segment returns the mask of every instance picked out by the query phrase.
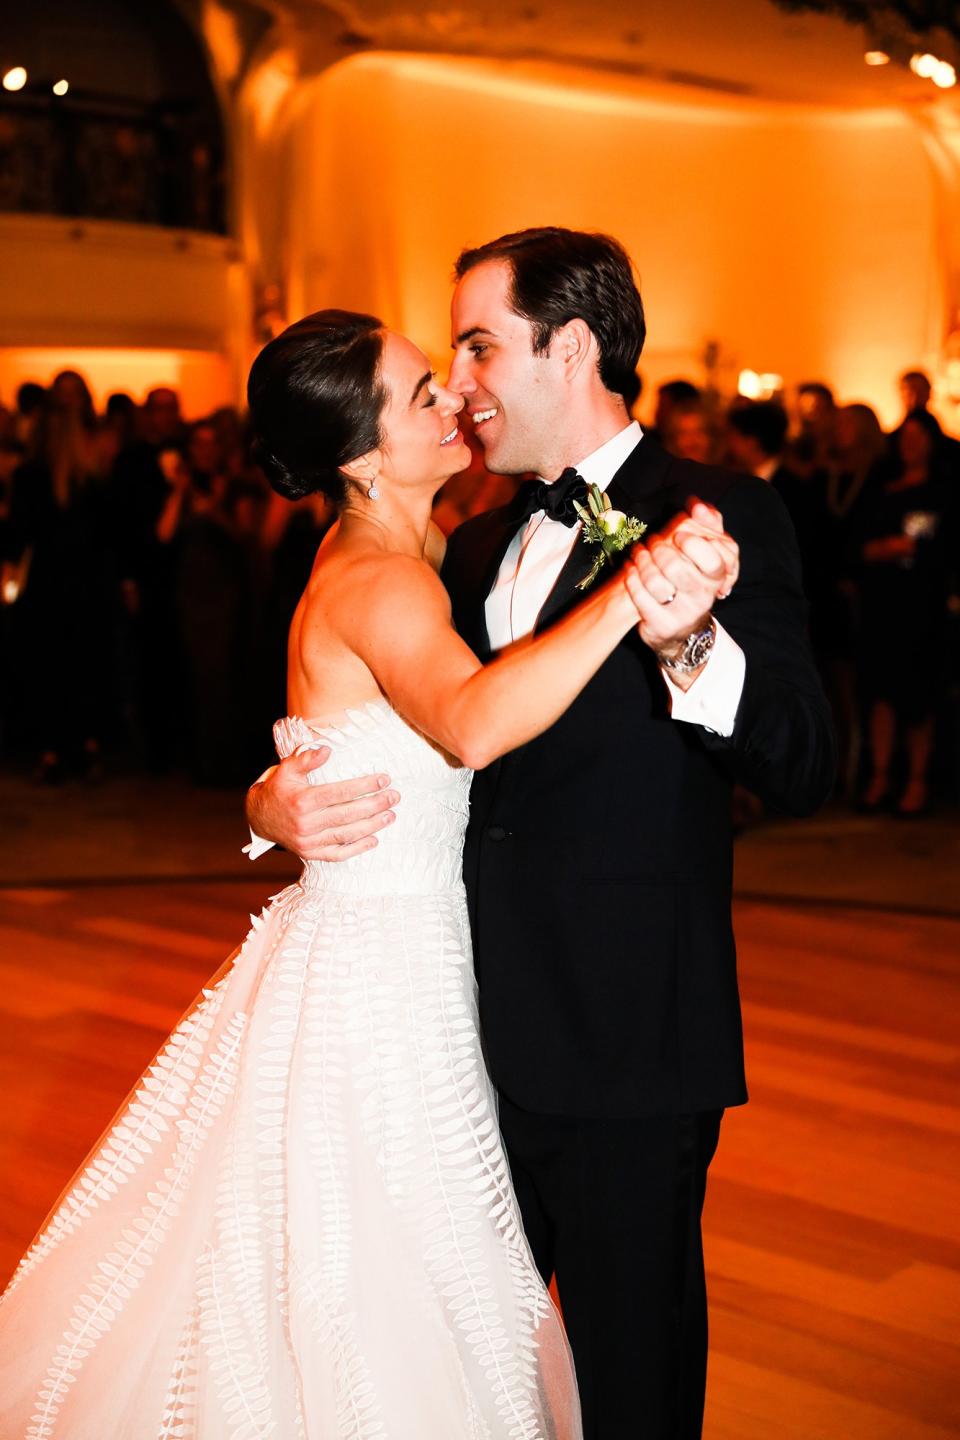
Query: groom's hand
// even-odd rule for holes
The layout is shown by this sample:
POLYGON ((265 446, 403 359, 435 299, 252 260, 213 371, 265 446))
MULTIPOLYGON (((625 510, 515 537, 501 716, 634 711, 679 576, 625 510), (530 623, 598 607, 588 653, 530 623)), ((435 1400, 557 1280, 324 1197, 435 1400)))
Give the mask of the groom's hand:
POLYGON ((387 775, 371 775, 345 781, 308 784, 307 775, 321 767, 332 753, 326 746, 297 753, 279 762, 263 779, 249 788, 246 799, 246 816, 251 829, 256 835, 280 845, 307 860, 343 861, 377 846, 376 832, 395 821, 393 806, 400 800, 387 775))
POLYGON ((663 531, 636 547, 626 573, 627 586, 640 617, 639 632, 645 643, 662 659, 672 659, 681 654, 689 636, 706 627, 715 601, 726 597, 735 583, 739 572, 739 552, 736 542, 724 531, 721 513, 703 502, 691 500, 687 511, 677 516, 663 531))

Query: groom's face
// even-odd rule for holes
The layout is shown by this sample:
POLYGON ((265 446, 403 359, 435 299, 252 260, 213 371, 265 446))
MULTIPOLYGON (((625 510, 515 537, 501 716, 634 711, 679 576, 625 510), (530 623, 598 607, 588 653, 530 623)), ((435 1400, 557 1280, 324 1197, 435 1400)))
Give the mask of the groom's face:
POLYGON ((509 302, 511 275, 509 264, 493 260, 474 267, 457 283, 452 302, 452 338, 454 354, 447 386, 463 396, 490 471, 502 474, 541 473, 555 439, 563 393, 558 381, 558 363, 550 353, 534 354, 532 324, 514 311, 509 302))

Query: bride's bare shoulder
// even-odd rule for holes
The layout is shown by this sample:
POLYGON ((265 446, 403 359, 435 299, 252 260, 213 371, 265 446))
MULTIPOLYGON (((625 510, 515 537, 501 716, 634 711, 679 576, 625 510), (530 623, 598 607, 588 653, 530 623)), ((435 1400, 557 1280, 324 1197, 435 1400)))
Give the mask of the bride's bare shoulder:
POLYGON ((361 615, 381 620, 390 612, 401 613, 409 606, 448 607, 447 593, 431 560, 372 548, 343 547, 318 557, 304 597, 305 609, 337 618, 337 629, 352 628, 354 620, 361 615))

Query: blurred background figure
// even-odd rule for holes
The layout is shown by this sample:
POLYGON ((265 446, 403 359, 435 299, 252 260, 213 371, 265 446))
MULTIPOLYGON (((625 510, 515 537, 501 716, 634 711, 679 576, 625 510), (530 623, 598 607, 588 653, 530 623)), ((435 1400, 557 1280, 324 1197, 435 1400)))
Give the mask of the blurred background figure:
POLYGON ((797 411, 799 423, 798 448, 806 463, 813 469, 825 469, 833 457, 835 442, 836 405, 831 387, 820 381, 809 381, 799 385, 797 389, 797 411))
POLYGON ((98 779, 111 702, 113 613, 117 595, 112 512, 108 482, 113 455, 101 436, 88 386, 78 373, 64 370, 55 378, 31 429, 26 459, 12 475, 8 546, 11 561, 20 567, 23 580, 17 615, 27 667, 28 728, 36 748, 36 776, 45 783, 59 783, 70 770, 98 779))
POLYGON ((182 445, 184 430, 178 394, 166 386, 150 390, 140 415, 136 435, 118 455, 114 475, 118 551, 122 593, 129 620, 127 655, 127 692, 123 700, 128 723, 151 771, 165 773, 183 749, 182 673, 174 604, 174 572, 169 541, 180 509, 171 506, 172 468, 161 466, 161 455, 182 445))
POLYGON ((867 710, 870 772, 862 797, 863 808, 870 811, 892 804, 900 817, 915 817, 926 811, 935 721, 949 673, 947 600, 951 562, 950 539, 955 499, 936 420, 920 408, 907 416, 898 431, 895 455, 888 473, 865 495, 860 512, 857 556, 862 609, 857 651, 863 697, 867 710))
POLYGON ((708 464, 713 458, 715 446, 705 406, 700 398, 676 400, 669 404, 665 414, 658 423, 657 432, 665 449, 677 458, 708 464))
POLYGON ((819 477, 812 503, 816 529, 807 546, 811 609, 811 631, 816 655, 833 712, 838 742, 838 794, 853 797, 856 792, 861 753, 856 657, 860 627, 873 623, 869 614, 864 612, 859 585, 859 568, 856 541, 865 505, 869 505, 886 468, 887 442, 875 413, 867 404, 855 403, 839 407, 836 415, 834 460, 819 477))
POLYGON ((29 447, 46 398, 46 390, 42 385, 28 381, 19 386, 16 395, 16 409, 14 419, 14 438, 25 448, 29 447))
POLYGON ((678 404, 698 403, 703 399, 700 389, 687 379, 675 379, 658 385, 653 425, 646 428, 648 433, 652 435, 662 443, 669 427, 672 410, 678 404))
POLYGON ((769 482, 780 492, 794 481, 794 473, 783 463, 789 419, 784 408, 774 401, 759 401, 753 403, 733 405, 727 415, 728 435, 727 440, 730 459, 734 466, 769 482))

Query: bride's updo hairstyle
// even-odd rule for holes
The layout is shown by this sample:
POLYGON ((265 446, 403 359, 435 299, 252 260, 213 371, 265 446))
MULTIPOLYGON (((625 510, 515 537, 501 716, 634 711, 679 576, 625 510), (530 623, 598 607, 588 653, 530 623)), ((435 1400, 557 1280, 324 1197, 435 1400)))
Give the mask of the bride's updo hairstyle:
POLYGON ((382 444, 380 417, 388 396, 380 374, 383 344, 383 323, 373 316, 333 309, 316 312, 293 324, 268 343, 253 362, 248 381, 248 398, 253 436, 253 454, 274 489, 292 501, 319 491, 339 506, 346 497, 347 483, 342 467, 382 444))

